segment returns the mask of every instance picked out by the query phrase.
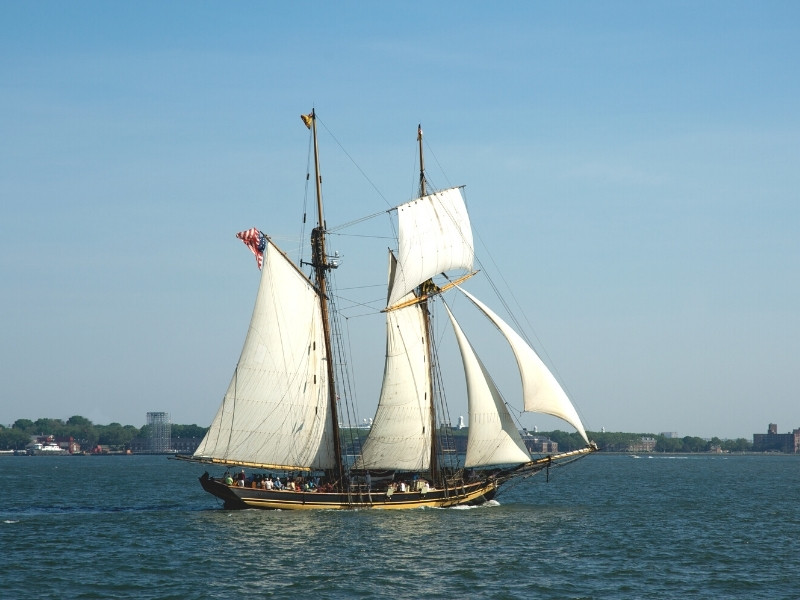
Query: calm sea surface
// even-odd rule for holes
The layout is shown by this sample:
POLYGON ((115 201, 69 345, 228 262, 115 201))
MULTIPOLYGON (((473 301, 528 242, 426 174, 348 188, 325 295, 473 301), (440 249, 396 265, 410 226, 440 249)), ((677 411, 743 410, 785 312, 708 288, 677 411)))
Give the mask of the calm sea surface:
POLYGON ((549 483, 539 474, 501 495, 493 505, 467 509, 427 509, 397 512, 370 511, 316 512, 222 511, 218 501, 201 490, 197 480, 204 467, 158 457, 0 457, 0 598, 232 598, 236 597, 349 598, 566 598, 619 599, 658 598, 800 598, 800 456, 666 456, 634 458, 620 455, 595 455, 553 472, 549 483))

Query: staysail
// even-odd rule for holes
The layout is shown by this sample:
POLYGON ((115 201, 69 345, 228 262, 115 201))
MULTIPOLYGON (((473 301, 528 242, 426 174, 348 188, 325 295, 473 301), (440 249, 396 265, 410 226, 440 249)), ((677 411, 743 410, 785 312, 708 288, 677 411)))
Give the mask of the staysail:
POLYGON ((524 339, 496 314, 484 304, 460 286, 458 289, 474 303, 495 325, 507 340, 515 356, 522 381, 524 411, 548 414, 560 418, 573 426, 589 445, 589 441, 583 425, 573 405, 558 382, 536 353, 524 339))
POLYGON ((445 303, 446 309, 455 333, 461 354, 467 383, 469 427, 465 467, 475 467, 489 465, 522 463, 530 461, 530 455, 526 448, 498 390, 450 310, 445 303))
POLYGON ((471 270, 474 260, 473 237, 467 210, 459 188, 452 188, 421 197, 398 207, 399 247, 397 270, 388 303, 390 307, 422 283, 437 274, 455 269, 471 270))
POLYGON ((329 393, 319 295, 309 281, 281 251, 268 240, 264 264, 255 305, 248 332, 237 366, 222 403, 206 435, 193 456, 200 460, 217 460, 232 464, 245 464, 297 469, 330 468, 336 464, 332 445, 333 431, 328 409, 329 393))

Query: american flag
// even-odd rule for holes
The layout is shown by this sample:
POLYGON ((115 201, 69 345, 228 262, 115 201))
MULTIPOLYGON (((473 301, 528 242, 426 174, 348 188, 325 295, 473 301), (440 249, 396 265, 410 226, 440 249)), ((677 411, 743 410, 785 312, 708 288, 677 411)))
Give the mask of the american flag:
POLYGON ((263 255, 266 244, 266 238, 257 228, 250 228, 252 229, 237 233, 236 237, 242 240, 244 244, 248 246, 255 256, 259 270, 261 270, 263 263, 263 255))

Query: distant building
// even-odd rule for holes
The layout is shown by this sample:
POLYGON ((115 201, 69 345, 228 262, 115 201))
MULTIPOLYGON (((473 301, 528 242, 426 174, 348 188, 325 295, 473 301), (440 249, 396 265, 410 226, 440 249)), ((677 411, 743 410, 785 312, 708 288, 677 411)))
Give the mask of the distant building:
POLYGON ((665 438, 670 439, 675 439, 679 438, 679 436, 678 432, 662 432, 660 435, 665 438))
POLYGON ((177 437, 179 438, 172 438, 172 442, 171 449, 179 454, 193 454, 196 450, 202 440, 203 439, 198 437, 184 438, 177 437))
POLYGON ((153 452, 152 447, 152 439, 149 437, 138 437, 131 440, 130 445, 130 449, 133 454, 151 454, 155 453, 162 454, 170 454, 174 453, 181 454, 193 454, 196 450, 203 438, 196 437, 184 438, 171 438, 171 447, 165 451, 153 452))
POLYGON ((646 453, 653 452, 655 448, 656 444, 656 439, 651 437, 641 437, 641 440, 629 444, 628 449, 629 452, 641 452, 646 453))
POLYGON ((62 437, 56 437, 55 440, 58 445, 62 448, 66 450, 71 454, 79 454, 81 451, 81 447, 79 443, 71 436, 66 436, 62 437))
POLYGON ((558 443, 551 440, 544 436, 529 433, 527 429, 523 429, 521 433, 524 444, 530 453, 535 454, 553 454, 558 452, 558 443))
POLYGON ((795 454, 800 453, 800 428, 786 434, 781 434, 777 433, 777 424, 769 424, 767 434, 753 434, 753 452, 778 452, 795 454))

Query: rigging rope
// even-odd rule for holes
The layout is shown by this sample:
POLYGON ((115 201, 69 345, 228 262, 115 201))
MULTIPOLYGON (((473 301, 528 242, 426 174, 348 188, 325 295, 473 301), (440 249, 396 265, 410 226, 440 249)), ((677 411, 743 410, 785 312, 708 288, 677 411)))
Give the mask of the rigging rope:
POLYGON ((365 179, 373 188, 388 206, 392 206, 381 192, 365 173, 345 149, 336 137, 320 118, 316 115, 316 121, 323 126, 323 127, 339 147, 365 179))
MULTIPOLYGON (((383 210, 357 219, 337 226, 326 230, 326 233, 332 233, 336 232, 340 230, 385 214, 391 212, 394 208, 394 207, 388 210, 383 210)), ((359 237, 383 237, 389 240, 388 236, 368 236, 364 235, 359 237)))
POLYGON ((299 239, 298 254, 301 265, 303 262, 303 251, 304 253, 306 235, 305 233, 307 218, 307 210, 309 194, 309 186, 311 166, 311 160, 313 153, 313 138, 311 133, 309 133, 309 138, 307 155, 306 178, 303 203, 303 217, 301 227, 301 234, 299 239))

